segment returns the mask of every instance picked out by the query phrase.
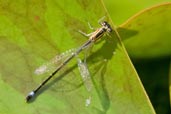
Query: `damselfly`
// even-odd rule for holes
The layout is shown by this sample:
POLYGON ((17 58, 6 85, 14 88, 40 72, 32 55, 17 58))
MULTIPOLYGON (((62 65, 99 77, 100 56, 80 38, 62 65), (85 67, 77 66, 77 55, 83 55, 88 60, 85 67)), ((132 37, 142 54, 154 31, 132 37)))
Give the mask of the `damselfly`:
MULTIPOLYGON (((101 26, 102 27, 98 28, 93 32, 89 34, 86 34, 80 31, 79 32, 85 36, 89 37, 88 41, 86 42, 80 47, 72 52, 70 56, 63 61, 63 63, 59 64, 59 65, 54 72, 41 83, 37 88, 32 91, 26 96, 26 100, 27 102, 31 100, 44 85, 59 71, 69 62, 75 57, 83 50, 87 48, 87 47, 95 42, 101 38, 102 38, 102 36, 106 33, 110 33, 112 32, 112 28, 111 28, 110 24, 109 24, 105 21, 99 21, 99 23, 101 26)), ((83 82, 84 82, 87 89, 88 90, 90 89, 89 84, 85 84, 88 83, 87 79, 86 78, 91 78, 90 77, 86 75, 89 75, 89 72, 88 72, 85 64, 79 59, 78 60, 78 64, 80 71, 80 72, 82 76, 86 76, 87 77, 85 78, 83 78, 83 82)), ((43 67, 36 71, 42 73, 41 69, 42 70, 44 71, 46 70, 46 66, 43 67)))

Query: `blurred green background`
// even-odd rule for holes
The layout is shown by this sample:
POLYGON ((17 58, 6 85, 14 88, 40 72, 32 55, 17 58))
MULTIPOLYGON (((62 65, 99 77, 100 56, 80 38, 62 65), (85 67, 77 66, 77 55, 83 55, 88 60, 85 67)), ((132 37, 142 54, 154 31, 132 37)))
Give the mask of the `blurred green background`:
MULTIPOLYGON (((151 50, 151 53, 153 53, 154 52, 152 48, 148 48, 147 50, 146 47, 142 47, 142 48, 145 48, 145 51, 139 50, 137 49, 137 51, 142 51, 140 55, 137 56, 135 53, 131 51, 129 51, 131 44, 130 44, 131 42, 128 42, 128 44, 122 39, 124 41, 126 48, 140 77, 141 80, 152 103, 157 114, 171 114, 171 110, 170 110, 170 100, 169 100, 169 67, 170 67, 170 55, 171 55, 171 52, 170 49, 171 49, 171 45, 168 45, 168 44, 171 44, 171 41, 169 39, 171 39, 171 36, 169 36, 168 34, 165 36, 169 38, 161 38, 162 40, 167 40, 163 42, 170 42, 167 44, 168 46, 168 49, 167 53, 163 54, 159 52, 155 56, 151 56, 152 54, 148 53, 145 52, 149 50, 150 53, 150 50, 151 50), (143 55, 143 53, 145 54, 143 55), (145 57, 144 55, 146 55, 145 57)), ((130 17, 132 17, 137 14, 138 12, 142 12, 142 10, 158 5, 166 4, 168 3, 171 2, 171 0, 141 0, 141 1, 137 1, 137 0, 122 0, 122 1, 119 1, 119 0, 116 1, 113 1, 113 0, 104 0, 106 5, 107 9, 113 21, 118 26, 122 25, 123 23, 125 23, 130 17)), ((164 22, 163 23, 159 21, 159 22, 160 25, 162 23, 162 25, 161 25, 161 29, 164 29, 165 28, 165 25, 163 23, 167 23, 166 21, 164 22)), ((134 48, 136 52, 136 48, 139 48, 138 46, 137 47, 135 45, 134 48)), ((163 41, 159 41, 160 42, 158 45, 162 44, 163 41)), ((171 32, 171 29, 168 29, 169 32, 171 32)), ((157 34, 159 31, 154 31, 157 34)), ((162 50, 164 51, 167 50, 166 48, 162 50)), ((150 32, 147 36, 148 37, 149 34, 149 37, 150 37, 150 32)), ((143 23, 146 24, 146 21, 143 23)), ((121 33, 121 37, 122 37, 122 33, 121 33)), ((165 18, 164 16, 162 18, 165 18)), ((171 22, 168 22, 168 23, 171 23, 171 22)), ((147 38, 147 39, 150 39, 150 38, 147 38)), ((169 26, 168 28, 170 28, 169 26)), ((141 45, 140 43, 139 45, 141 45)), ((161 48, 163 48, 162 46, 161 48)), ((146 19, 143 19, 146 20, 146 19)), ((134 40, 131 40, 134 41, 134 40)), ((162 37, 162 35, 161 36, 162 37)), ((145 39, 144 40, 145 41, 145 39)), ((142 41, 143 42, 143 40, 142 41)))

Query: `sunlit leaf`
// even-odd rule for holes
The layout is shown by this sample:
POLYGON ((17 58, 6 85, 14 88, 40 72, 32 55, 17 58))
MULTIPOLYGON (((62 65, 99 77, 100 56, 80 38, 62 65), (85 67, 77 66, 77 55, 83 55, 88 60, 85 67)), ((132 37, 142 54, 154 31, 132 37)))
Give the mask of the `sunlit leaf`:
MULTIPOLYGON (((41 82, 46 76, 38 76, 34 75, 34 70, 42 64, 55 56, 55 55, 72 48, 78 47, 87 40, 76 31, 81 30, 88 33, 90 31, 87 25, 87 21, 91 22, 92 25, 96 27, 101 26, 96 22, 105 15, 107 16, 106 20, 113 26, 110 20, 102 2, 95 0, 74 0, 56 1, 52 0, 46 1, 39 0, 35 1, 25 1, 21 0, 19 1, 2 1, 0 4, 0 77, 0 86, 1 90, 0 95, 0 114, 19 114, 17 113, 31 114, 57 113, 64 114, 97 114, 102 113, 115 114, 153 114, 155 113, 151 104, 146 94, 135 70, 130 60, 118 35, 114 32, 109 36, 102 37, 105 39, 96 43, 87 58, 87 64, 91 73, 93 86, 91 93, 91 103, 87 108, 85 104, 86 97, 90 97, 84 85, 77 81, 80 79, 76 63, 74 60, 65 68, 69 68, 69 72, 64 72, 65 75, 61 78, 54 78, 43 88, 38 96, 30 103, 25 103, 25 96, 41 82), (71 91, 57 91, 63 86, 71 86, 74 84, 81 84, 71 91), (71 81, 71 77, 76 77, 71 81), (60 82, 65 85, 60 86, 60 82)), ((61 75, 55 75, 58 77, 61 75)))
POLYGON ((117 25, 119 25, 123 23, 132 16, 144 9, 147 8, 151 7, 155 5, 164 3, 169 2, 171 1, 169 0, 143 0, 139 1, 135 0, 121 0, 123 1, 117 0, 104 0, 106 7, 107 8, 111 18, 112 18, 113 22, 117 25))
POLYGON ((139 13, 120 26, 118 29, 127 50, 130 55, 135 58, 151 58, 167 56, 171 56, 171 49, 170 51, 171 40, 170 35, 171 37, 171 14, 170 16, 171 8, 171 3, 167 3, 165 4, 159 5, 145 10, 139 13))

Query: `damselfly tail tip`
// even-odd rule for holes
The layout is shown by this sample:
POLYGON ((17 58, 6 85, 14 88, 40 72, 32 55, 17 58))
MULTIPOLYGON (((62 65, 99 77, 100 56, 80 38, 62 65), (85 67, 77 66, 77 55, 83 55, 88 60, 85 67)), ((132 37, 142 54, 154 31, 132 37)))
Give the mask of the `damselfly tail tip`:
POLYGON ((34 91, 30 92, 26 97, 26 102, 29 102, 35 94, 34 91))

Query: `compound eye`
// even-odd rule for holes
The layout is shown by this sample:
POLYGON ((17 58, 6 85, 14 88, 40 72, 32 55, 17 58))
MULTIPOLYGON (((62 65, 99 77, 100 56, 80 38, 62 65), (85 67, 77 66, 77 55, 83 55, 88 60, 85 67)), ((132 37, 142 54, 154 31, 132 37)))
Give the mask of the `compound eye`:
POLYGON ((107 22, 105 21, 101 24, 104 26, 108 25, 107 24, 107 22))
POLYGON ((114 31, 110 28, 109 27, 107 31, 109 32, 111 32, 114 31))

